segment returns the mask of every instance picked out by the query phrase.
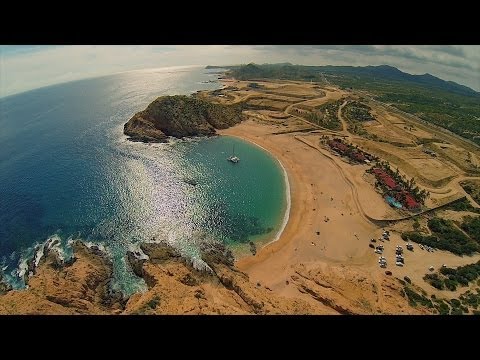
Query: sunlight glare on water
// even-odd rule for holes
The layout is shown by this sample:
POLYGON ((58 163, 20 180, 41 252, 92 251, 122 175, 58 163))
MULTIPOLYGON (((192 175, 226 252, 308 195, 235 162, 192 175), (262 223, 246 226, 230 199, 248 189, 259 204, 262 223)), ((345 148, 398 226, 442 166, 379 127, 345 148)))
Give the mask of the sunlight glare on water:
POLYGON ((124 73, 52 86, 0 99, 0 247, 0 262, 6 276, 16 287, 21 286, 19 264, 32 254, 35 245, 57 235, 66 254, 72 253, 67 241, 77 239, 104 245, 114 261, 115 284, 128 294, 142 286, 125 261, 125 253, 141 241, 168 241, 185 255, 198 260, 198 242, 213 239, 220 240, 233 247, 255 240, 271 237, 279 227, 285 210, 285 186, 282 172, 275 159, 259 148, 235 138, 215 137, 206 139, 176 140, 166 144, 145 144, 128 142, 123 134, 123 124, 136 112, 142 110, 159 95, 188 94, 201 89, 218 89, 219 83, 205 83, 217 76, 201 68, 157 69, 124 73), (234 165, 226 160, 234 144, 241 161, 234 165))

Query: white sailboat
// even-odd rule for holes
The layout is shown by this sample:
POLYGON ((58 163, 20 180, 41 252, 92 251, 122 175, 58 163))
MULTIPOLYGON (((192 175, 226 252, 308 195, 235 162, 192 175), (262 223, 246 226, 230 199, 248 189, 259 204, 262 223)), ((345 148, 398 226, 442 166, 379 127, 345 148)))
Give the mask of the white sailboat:
POLYGON ((235 155, 235 147, 233 144, 233 149, 232 154, 227 160, 233 163, 238 163, 240 160, 241 159, 236 156, 235 155))

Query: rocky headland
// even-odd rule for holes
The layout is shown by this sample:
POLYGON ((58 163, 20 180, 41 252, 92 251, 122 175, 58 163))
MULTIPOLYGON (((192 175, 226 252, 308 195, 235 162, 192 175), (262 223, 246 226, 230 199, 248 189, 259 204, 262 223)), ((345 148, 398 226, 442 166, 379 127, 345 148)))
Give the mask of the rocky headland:
POLYGON ((165 142, 169 136, 178 138, 196 136, 210 136, 215 134, 217 129, 225 129, 234 125, 242 121, 242 112, 241 105, 226 105, 211 102, 191 96, 177 95, 173 96, 163 96, 158 98, 148 105, 146 109, 135 114, 124 126, 124 134, 129 136, 130 141, 147 142, 165 142))
POLYGON ((113 278, 113 266, 108 256, 95 246, 89 247, 79 241, 75 241, 72 245, 74 256, 65 262, 56 249, 49 246, 48 241, 44 246, 42 257, 36 266, 33 262, 29 262, 29 274, 25 276, 27 288, 23 290, 12 290, 9 286, 0 297, 0 314, 101 314, 118 313, 122 311, 126 302, 121 293, 113 292, 110 285, 113 278))

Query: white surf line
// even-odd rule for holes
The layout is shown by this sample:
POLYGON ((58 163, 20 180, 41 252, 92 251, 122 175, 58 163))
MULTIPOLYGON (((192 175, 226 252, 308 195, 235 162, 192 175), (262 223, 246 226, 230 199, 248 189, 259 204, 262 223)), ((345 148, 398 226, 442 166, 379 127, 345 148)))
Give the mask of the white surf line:
POLYGON ((289 220, 290 213, 291 207, 291 198, 290 185, 287 171, 281 161, 271 152, 262 146, 248 139, 235 135, 228 135, 222 135, 225 136, 230 136, 235 137, 254 145, 262 149, 275 159, 280 165, 282 169, 284 176, 284 180, 286 187, 285 191, 286 193, 287 207, 285 211, 283 220, 280 228, 275 236, 272 240, 262 246, 264 247, 272 243, 278 241, 286 227, 289 220))
POLYGON ((281 226, 274 239, 266 244, 265 245, 265 246, 279 240, 283 232, 284 231, 289 220, 291 205, 290 185, 289 182, 288 174, 282 163, 278 158, 274 157, 277 160, 281 167, 283 171, 285 181, 286 189, 286 193, 287 207, 284 214, 284 218, 281 226))

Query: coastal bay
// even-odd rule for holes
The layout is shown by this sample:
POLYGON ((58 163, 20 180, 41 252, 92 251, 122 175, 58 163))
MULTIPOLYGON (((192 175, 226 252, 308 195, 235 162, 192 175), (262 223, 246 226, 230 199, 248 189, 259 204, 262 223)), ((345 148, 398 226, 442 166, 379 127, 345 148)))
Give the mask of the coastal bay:
MULTIPOLYGON (((408 239, 404 235, 412 229, 429 232, 430 216, 448 216, 457 223, 445 222, 443 226, 460 226, 465 232, 449 230, 460 239, 470 239, 461 217, 471 215, 477 208, 463 204, 461 181, 471 177, 451 165, 444 169, 429 157, 436 152, 422 150, 416 142, 420 133, 386 113, 385 108, 366 101, 362 94, 328 84, 285 80, 243 81, 233 78, 223 78, 223 89, 197 91, 190 96, 161 96, 133 115, 125 125, 117 124, 115 132, 123 131, 126 136, 112 143, 121 160, 109 171, 116 174, 108 179, 120 192, 121 206, 127 210, 114 221, 103 219, 85 236, 58 233, 33 247, 28 259, 24 256, 17 272, 29 286, 28 290, 12 289, 8 281, 15 270, 0 278, 0 313, 25 312, 155 314, 425 314, 445 312, 445 300, 455 312, 456 297, 462 298, 464 290, 451 287, 450 292, 431 286, 443 285, 434 270, 468 265, 480 260, 478 251, 460 256, 444 249, 429 249, 410 244, 404 260, 398 261, 400 249, 408 239), (397 210, 389 206, 384 196, 400 191, 402 181, 421 173, 416 195, 431 191, 418 207, 410 209, 400 202, 397 210), (399 167, 389 180, 390 189, 371 173, 371 166, 390 168, 384 157, 399 167), (76 285, 54 281, 58 277, 75 279, 86 291, 82 301, 76 285), (376 258, 378 253, 397 261, 388 267, 376 258), (32 299, 32 307, 16 308, 23 298, 32 299), (239 156, 240 162, 227 161, 232 155, 239 156), (413 156, 415 161, 403 162, 405 155, 413 156), (358 124, 357 116, 366 119, 366 124, 358 124), (130 284, 126 293, 118 284, 130 284)), ((408 189, 413 192, 416 183, 410 178, 408 189)), ((434 129, 424 128, 422 136, 434 129)), ((455 145, 440 147, 446 151, 455 145)), ((477 155, 469 153, 469 162, 477 155)))

